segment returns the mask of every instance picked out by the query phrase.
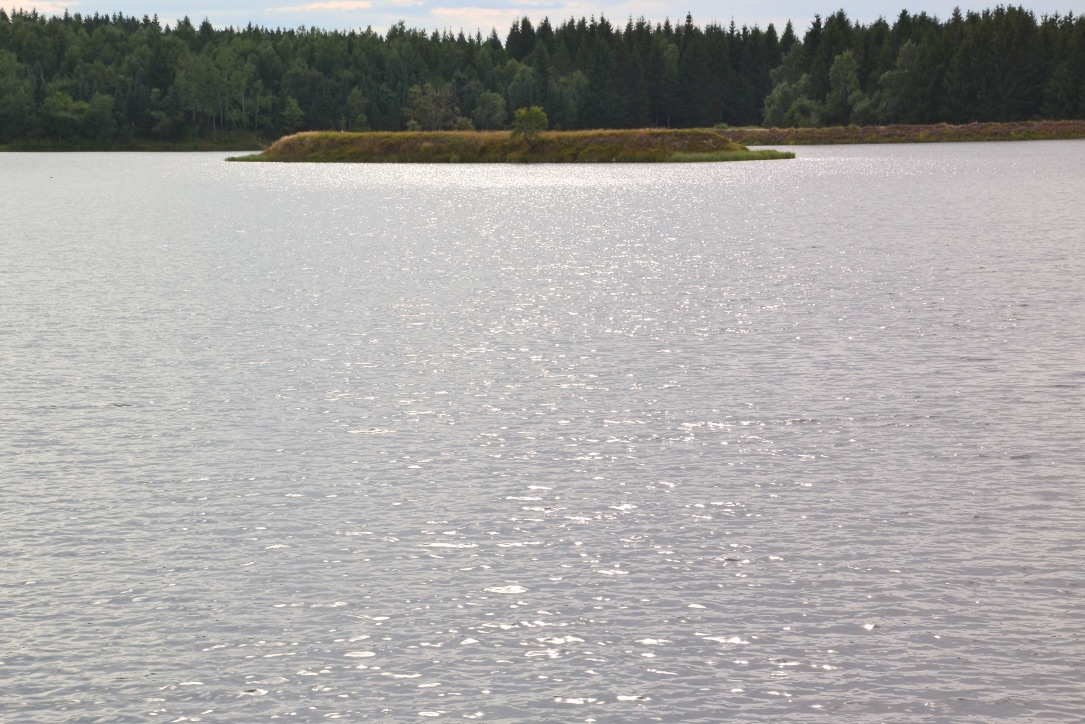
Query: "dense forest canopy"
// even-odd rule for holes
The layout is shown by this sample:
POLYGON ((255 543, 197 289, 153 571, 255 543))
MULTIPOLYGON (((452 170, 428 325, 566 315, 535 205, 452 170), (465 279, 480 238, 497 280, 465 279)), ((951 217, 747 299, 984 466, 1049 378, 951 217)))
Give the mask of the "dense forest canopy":
POLYGON ((815 20, 800 38, 789 22, 784 29, 694 24, 691 16, 677 24, 631 19, 619 26, 604 18, 533 21, 525 17, 513 23, 505 38, 412 30, 400 23, 382 35, 371 30, 330 32, 317 29, 214 28, 206 20, 197 27, 187 17, 170 26, 157 18, 70 14, 48 17, 32 12, 0 13, 0 142, 84 140, 103 143, 132 140, 184 141, 243 131, 265 139, 301 129, 506 128, 517 108, 541 105, 555 129, 747 125, 808 126, 846 124, 1000 121, 1085 118, 1085 20, 1072 14, 1039 17, 1022 7, 1000 6, 982 12, 954 13, 946 20, 903 12, 891 22, 881 19, 865 26, 851 21, 843 10, 815 20))

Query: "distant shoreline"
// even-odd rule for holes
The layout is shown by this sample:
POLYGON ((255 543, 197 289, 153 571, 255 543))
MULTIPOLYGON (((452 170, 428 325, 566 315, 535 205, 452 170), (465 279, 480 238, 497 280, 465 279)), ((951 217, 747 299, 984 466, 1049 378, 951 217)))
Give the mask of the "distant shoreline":
MULTIPOLYGON (((946 124, 818 127, 804 128, 729 127, 713 129, 654 129, 599 131, 550 132, 542 135, 567 134, 603 134, 613 137, 623 134, 641 135, 658 133, 677 134, 716 133, 734 142, 740 151, 757 154, 744 148, 750 146, 778 146, 963 142, 1048 140, 1085 140, 1085 120, 1041 121, 972 123, 958 125, 946 124)), ((139 140, 99 143, 92 141, 55 141, 39 138, 0 145, 0 152, 227 152, 264 151, 258 157, 245 157, 245 160, 303 160, 299 159, 270 159, 264 154, 276 144, 253 134, 223 134, 217 138, 177 142, 139 140)), ((436 134, 465 134, 480 138, 494 134, 507 138, 507 132, 432 132, 436 134)), ((339 132, 310 131, 295 136, 337 137, 339 132)), ((372 132, 371 136, 408 136, 410 132, 372 132)), ((626 160, 599 157, 584 161, 626 160)), ((523 158, 518 160, 530 162, 532 158, 523 158)), ((642 160, 675 160, 654 158, 642 160)))
POLYGON ((917 125, 849 126, 799 128, 764 128, 758 127, 726 128, 719 131, 737 142, 750 146, 866 144, 1010 141, 1039 140, 1072 140, 1085 139, 1085 120, 1043 121, 973 123, 960 125, 942 124, 917 125))
POLYGON ((114 140, 103 142, 82 139, 78 140, 60 141, 41 138, 14 141, 0 146, 0 152, 171 152, 258 151, 267 146, 267 140, 253 134, 236 133, 222 134, 217 137, 185 141, 156 141, 144 139, 114 140))
POLYGON ((284 137, 258 155, 230 159, 240 161, 301 162, 428 163, 566 163, 730 161, 784 159, 795 157, 793 153, 767 150, 752 151, 713 129, 637 129, 632 130, 557 131, 540 132, 531 141, 504 131, 437 131, 348 133, 344 132, 306 132, 284 137))

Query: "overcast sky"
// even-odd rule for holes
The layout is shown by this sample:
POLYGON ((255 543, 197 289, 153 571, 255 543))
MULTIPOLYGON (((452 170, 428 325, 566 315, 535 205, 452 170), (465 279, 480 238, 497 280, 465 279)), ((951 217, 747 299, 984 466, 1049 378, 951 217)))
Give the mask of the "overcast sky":
MULTIPOLYGON (((547 15, 554 24, 566 19, 604 15, 616 24, 642 17, 654 22, 683 20, 688 11, 698 26, 713 22, 765 27, 774 22, 780 31, 789 18, 801 36, 816 14, 828 15, 843 7, 851 19, 866 23, 883 16, 891 21, 905 8, 912 13, 924 11, 944 20, 958 3, 950 0, 858 0, 844 4, 837 0, 734 0, 724 3, 701 0, 618 0, 597 5, 587 0, 231 0, 217 5, 201 0, 51 0, 43 2, 0 0, 0 7, 36 8, 42 14, 61 14, 66 10, 87 14, 120 12, 138 17, 157 14, 162 22, 171 24, 187 15, 197 24, 206 18, 216 27, 255 25, 290 28, 313 26, 326 29, 372 28, 382 34, 399 19, 412 28, 488 33, 494 26, 503 40, 513 19, 525 15, 536 23, 547 15)), ((1085 0, 1072 0, 1076 5, 1066 5, 1056 0, 1041 0, 1023 5, 1039 15, 1073 11, 1075 15, 1085 12, 1085 0)), ((982 10, 998 3, 983 4, 960 4, 962 10, 982 10)))

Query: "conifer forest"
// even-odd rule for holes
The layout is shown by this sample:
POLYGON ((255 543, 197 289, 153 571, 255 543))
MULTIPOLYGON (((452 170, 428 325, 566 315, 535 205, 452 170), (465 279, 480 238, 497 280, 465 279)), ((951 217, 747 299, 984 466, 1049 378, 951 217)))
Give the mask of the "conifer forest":
POLYGON ((0 144, 180 142, 231 136, 272 139, 297 130, 508 129, 516 109, 540 106, 555 129, 744 126, 791 127, 1085 118, 1085 20, 1072 14, 1039 17, 1023 7, 1000 6, 977 12, 956 12, 944 19, 906 12, 865 25, 852 21, 844 10, 816 19, 806 28, 697 25, 691 16, 678 23, 607 19, 516 20, 504 36, 422 31, 397 24, 383 34, 373 30, 327 31, 317 29, 215 28, 206 20, 198 25, 185 18, 167 24, 158 18, 0 11, 0 144))

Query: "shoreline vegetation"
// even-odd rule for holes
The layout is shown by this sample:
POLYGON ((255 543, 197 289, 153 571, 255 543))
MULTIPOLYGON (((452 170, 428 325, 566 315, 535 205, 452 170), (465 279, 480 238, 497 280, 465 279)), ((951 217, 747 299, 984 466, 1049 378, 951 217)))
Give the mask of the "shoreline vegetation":
POLYGON ((736 142, 752 146, 914 143, 971 142, 1042 140, 1074 140, 1085 139, 1085 120, 1039 121, 997 122, 958 124, 905 124, 874 126, 847 126, 784 128, 745 127, 720 129, 723 133, 736 142))
MULTIPOLYGON (((726 127, 715 129, 717 133, 743 146, 778 146, 967 142, 1047 140, 1085 140, 1085 120, 1038 120, 1021 122, 998 122, 959 124, 905 124, 870 126, 843 126, 798 128, 726 127)), ((262 151, 260 155, 241 157, 232 160, 304 160, 299 158, 281 159, 268 157, 271 149, 287 139, 298 137, 383 136, 389 148, 395 148, 394 137, 437 135, 509 137, 507 132, 385 132, 341 133, 312 131, 287 136, 269 145, 266 139, 250 133, 221 133, 217 137, 186 141, 159 141, 144 139, 116 140, 105 142, 83 140, 53 141, 41 138, 0 144, 0 152, 233 152, 262 151)), ((646 130, 582 131, 564 133, 597 134, 692 133, 698 130, 651 129, 646 130)), ((532 162, 532 158, 512 158, 507 161, 532 162)), ((608 158, 584 158, 583 161, 612 160, 608 158)), ((475 142, 484 146, 488 142, 480 138, 475 142)), ((555 131, 544 135, 551 136, 563 133, 555 131)), ((461 153, 459 160, 470 163, 461 153)), ((752 155, 761 149, 747 150, 752 155)))
POLYGON ((304 132, 284 137, 257 155, 233 157, 231 161, 275 162, 446 163, 559 163, 735 161, 785 159, 795 158, 793 153, 766 149, 751 150, 713 129, 640 129, 636 130, 544 131, 526 137, 503 131, 314 132, 304 132))
POLYGON ((269 141, 252 133, 235 131, 198 139, 186 140, 123 139, 102 140, 68 139, 58 141, 44 138, 24 139, 0 145, 0 152, 167 152, 258 151, 266 147, 269 141))

